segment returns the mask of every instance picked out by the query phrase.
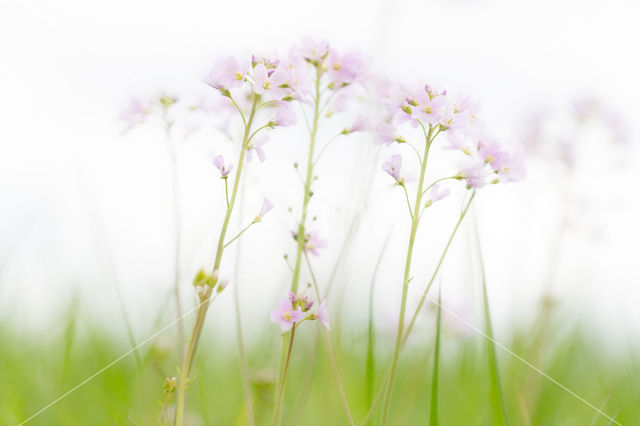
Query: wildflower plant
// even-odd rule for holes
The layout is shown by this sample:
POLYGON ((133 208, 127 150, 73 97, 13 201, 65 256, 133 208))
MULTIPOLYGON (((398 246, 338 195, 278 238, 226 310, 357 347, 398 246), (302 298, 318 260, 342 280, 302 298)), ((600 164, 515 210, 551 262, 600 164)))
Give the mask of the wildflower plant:
POLYGON ((447 93, 426 85, 423 89, 415 91, 396 86, 386 87, 382 101, 387 107, 384 121, 377 126, 376 142, 388 146, 395 143, 408 146, 413 152, 410 158, 418 161, 419 173, 413 198, 409 195, 407 180, 403 170, 403 155, 395 154, 382 164, 382 168, 404 192, 411 224, 402 283, 402 294, 396 338, 390 369, 385 382, 382 424, 388 424, 394 383, 396 377, 400 352, 411 331, 451 242, 479 189, 487 185, 520 180, 525 175, 521 154, 508 152, 489 136, 477 115, 478 106, 467 97, 450 98, 447 93), (427 285, 409 323, 405 328, 408 288, 412 280, 411 269, 415 240, 424 212, 449 194, 450 190, 442 185, 457 181, 463 182, 468 192, 457 223, 433 275, 427 285), (464 167, 455 174, 434 179, 430 183, 427 179, 428 161, 431 150, 440 134, 447 137, 447 144, 443 148, 458 151, 464 159, 464 167), (421 135, 423 140, 420 145, 414 145, 413 138, 403 136, 412 131, 421 135))

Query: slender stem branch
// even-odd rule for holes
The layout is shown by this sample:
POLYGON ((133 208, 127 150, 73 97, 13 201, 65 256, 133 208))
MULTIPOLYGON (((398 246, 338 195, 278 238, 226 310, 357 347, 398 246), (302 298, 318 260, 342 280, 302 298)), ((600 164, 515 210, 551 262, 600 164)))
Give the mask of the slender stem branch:
POLYGON ((426 288, 421 296, 420 301, 414 312, 406 330, 403 340, 403 345, 407 340, 419 313, 426 299, 428 293, 441 267, 452 242, 476 194, 476 191, 474 190, 469 200, 464 207, 449 239, 444 249, 437 265, 430 279, 426 288))
POLYGON ((253 225, 257 222, 253 221, 252 222, 243 228, 238 234, 225 244, 224 244, 223 248, 225 248, 237 239, 247 230, 253 225))
POLYGON ((404 184, 399 185, 402 187, 404 192, 407 203, 408 209, 412 220, 412 222, 414 218, 411 205, 406 187, 404 184))
POLYGON ((241 109, 231 95, 229 95, 229 99, 230 99, 237 110, 239 112, 242 119, 245 127, 247 126, 247 123, 244 115, 241 109))
POLYGON ((339 137, 345 134, 346 133, 340 132, 329 140, 320 151, 313 163, 315 167, 315 165, 329 146, 339 137))
POLYGON ((433 129, 431 126, 428 133, 425 132, 425 150, 420 173, 414 206, 414 212, 412 216, 412 220, 402 285, 402 293, 400 311, 395 345, 391 363, 389 381, 387 387, 383 406, 382 425, 386 426, 389 420, 390 406, 394 383, 397 372, 398 363, 404 331, 405 315, 408 290, 408 284, 410 280, 411 264, 415 240, 416 235, 420 220, 419 216, 423 192, 427 161, 429 150, 432 140, 433 129))
MULTIPOLYGON (((186 390, 190 372, 203 328, 204 320, 210 304, 210 297, 212 290, 211 287, 203 298, 204 302, 199 306, 193 331, 188 345, 186 354, 182 368, 180 372, 181 376, 177 397, 176 412, 174 423, 177 426, 182 426, 184 414, 186 390)), ((240 152, 236 174, 233 186, 232 193, 222 226, 219 238, 213 269, 214 271, 218 270, 221 262, 224 249, 224 242, 227 230, 237 195, 241 175, 246 154, 246 149, 248 138, 255 115, 258 98, 258 94, 254 96, 251 112, 245 128, 240 152)))
POLYGON ((295 323, 292 329, 290 335, 289 343, 281 377, 279 381, 279 387, 278 392, 272 425, 276 426, 280 425, 281 421, 281 415, 282 403, 285 387, 288 369, 290 361, 292 350, 295 334, 296 327, 295 323))
POLYGON ((270 127, 269 123, 268 123, 264 125, 255 130, 250 136, 246 142, 247 145, 259 131, 268 127, 270 127))
POLYGON ((224 180, 225 186, 225 197, 226 201, 227 209, 229 208, 229 202, 228 185, 228 180, 226 177, 222 180, 224 180))

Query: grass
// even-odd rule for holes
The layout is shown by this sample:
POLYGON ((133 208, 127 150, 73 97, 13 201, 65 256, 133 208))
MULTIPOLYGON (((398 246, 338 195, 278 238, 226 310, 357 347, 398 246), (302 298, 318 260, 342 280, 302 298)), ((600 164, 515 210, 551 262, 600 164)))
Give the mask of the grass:
MULTIPOLYGON (((0 377, 0 425, 16 425, 129 349, 126 336, 113 337, 87 322, 69 318, 68 325, 46 335, 18 335, 0 327, 0 377)), ((494 425, 492 373, 487 363, 487 341, 481 336, 462 337, 443 325, 440 333, 439 363, 433 368, 435 340, 411 341, 401 359, 390 422, 395 425, 431 425, 434 371, 438 372, 438 423, 444 425, 494 425)), ((545 326, 519 330, 504 344, 610 415, 617 414, 616 420, 625 425, 637 424, 640 414, 640 376, 636 366, 640 363, 640 352, 630 356, 614 355, 589 333, 578 328, 563 332, 560 319, 547 319, 545 326)), ((140 349, 140 366, 131 354, 32 420, 28 425, 158 425, 162 409, 164 376, 174 375, 177 361, 172 350, 152 342, 140 349)), ((588 406, 497 347, 495 355, 499 362, 505 409, 511 425, 605 425, 610 422, 588 406)), ((188 395, 187 425, 244 425, 247 417, 240 363, 234 345, 205 336, 202 348, 196 359, 196 376, 188 395)), ((302 333, 292 360, 283 415, 285 425, 347 425, 346 417, 335 384, 325 345, 318 345, 315 365, 310 369, 313 333, 302 333), (300 398, 305 383, 309 383, 307 398, 300 398)), ((367 347, 368 329, 360 333, 335 327, 331 332, 347 397, 357 424, 367 411, 367 347)), ((275 332, 267 345, 254 342, 247 345, 256 425, 265 425, 271 422, 277 361, 278 343, 275 332)), ((385 374, 391 343, 378 336, 375 366, 376 390, 385 374)), ((380 421, 380 408, 372 416, 372 425, 380 421)), ((432 315, 428 320, 437 323, 432 315)))

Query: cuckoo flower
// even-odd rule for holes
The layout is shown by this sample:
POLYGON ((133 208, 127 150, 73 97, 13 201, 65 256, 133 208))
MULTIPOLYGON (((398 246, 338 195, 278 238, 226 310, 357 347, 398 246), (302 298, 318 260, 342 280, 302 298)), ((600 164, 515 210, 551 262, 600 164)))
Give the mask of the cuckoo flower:
POLYGON ((314 65, 318 65, 322 63, 326 57, 329 51, 329 44, 325 41, 319 41, 308 38, 303 38, 299 46, 294 47, 291 52, 291 56, 294 58, 299 58, 314 65))
POLYGON ((264 197, 262 207, 258 215, 254 218, 254 222, 260 222, 267 213, 273 208, 273 204, 269 199, 265 198, 264 197))
POLYGON ((274 99, 280 100, 292 91, 288 86, 287 83, 289 76, 286 70, 280 67, 276 67, 275 69, 269 69, 262 63, 258 63, 254 69, 254 90, 256 94, 264 95, 268 95, 274 99))
POLYGON ((350 84, 363 75, 366 68, 365 60, 360 52, 352 52, 348 53, 343 56, 339 56, 336 52, 331 50, 327 59, 328 75, 334 88, 338 88, 344 85, 350 84))
POLYGON ((248 161, 251 161, 253 157, 254 150, 260 161, 264 162, 266 158, 262 145, 266 144, 268 141, 268 135, 262 135, 251 141, 247 144, 247 148, 246 157, 248 161))
POLYGON ((425 207, 429 207, 436 202, 441 200, 448 196, 450 192, 448 188, 440 189, 440 184, 436 184, 429 190, 426 204, 425 202, 425 207))
POLYGON ((404 185, 404 179, 400 175, 401 166, 402 162, 402 157, 399 153, 391 157, 391 158, 382 164, 382 169, 395 179, 398 185, 404 185))
POLYGON ((221 178, 226 179, 229 174, 233 168, 233 164, 229 164, 225 165, 224 161, 224 157, 221 155, 217 155, 213 160, 213 164, 217 167, 220 172, 221 176, 221 178))
POLYGON ((276 310, 272 311, 270 317, 272 322, 279 324, 282 332, 287 332, 291 330, 295 324, 303 319, 305 315, 299 307, 294 308, 291 300, 288 298, 282 298, 278 303, 278 307, 276 310))
POLYGON ((131 99, 126 108, 121 111, 120 115, 120 119, 125 122, 126 126, 124 132, 126 132, 133 128, 134 126, 143 122, 152 110, 152 103, 151 99, 131 99))
POLYGON ((381 122, 376 127, 376 134, 374 140, 375 143, 380 144, 387 146, 391 145, 393 142, 397 142, 401 143, 405 142, 404 138, 396 133, 395 128, 386 122, 381 122))
POLYGON ((219 90, 241 87, 250 68, 249 62, 244 60, 238 60, 235 58, 230 56, 228 57, 218 59, 206 80, 206 83, 219 90))
POLYGON ((277 126, 288 127, 297 124, 297 117, 295 112, 290 103, 282 101, 278 102, 274 117, 269 124, 273 127, 277 126))
POLYGON ((314 315, 315 315, 315 319, 316 319, 328 330, 330 330, 330 324, 328 315, 326 309, 326 301, 322 301, 314 315))

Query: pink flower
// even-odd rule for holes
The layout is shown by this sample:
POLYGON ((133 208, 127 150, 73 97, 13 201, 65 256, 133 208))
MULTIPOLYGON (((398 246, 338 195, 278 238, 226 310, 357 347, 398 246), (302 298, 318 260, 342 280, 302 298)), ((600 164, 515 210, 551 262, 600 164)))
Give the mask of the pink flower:
POLYGON ((442 123, 450 119, 450 118, 453 113, 453 106, 444 95, 432 95, 428 93, 420 93, 416 100, 419 104, 412 109, 411 117, 424 123, 428 123, 434 125, 442 123))
POLYGON ((478 154, 481 159, 487 164, 491 164, 494 169, 499 168, 499 164, 504 154, 501 150, 500 146, 497 142, 493 140, 489 140, 488 142, 478 141, 478 154))
POLYGON ((227 57, 218 59, 206 80, 206 83, 217 89, 229 89, 241 86, 250 67, 249 62, 244 60, 240 61, 233 57, 227 57))
POLYGON ((330 326, 329 319, 326 309, 326 301, 322 301, 317 310, 315 313, 315 318, 328 330, 330 330, 330 326))
POLYGON ((315 256, 319 256, 319 252, 316 250, 327 247, 327 241, 323 239, 318 235, 317 231, 312 231, 306 236, 306 240, 304 246, 304 250, 311 253, 315 256))
POLYGON ((344 134, 349 134, 355 132, 363 131, 367 129, 368 128, 368 124, 364 116, 360 115, 356 119, 350 127, 346 128, 341 132, 344 134))
POLYGON ((374 143, 381 144, 388 146, 394 142, 404 142, 403 138, 395 132, 395 128, 388 123, 382 122, 376 128, 376 134, 374 139, 374 143))
POLYGON ((484 163, 476 161, 475 163, 465 169, 457 175, 457 179, 464 179, 468 187, 473 188, 480 188, 484 187, 487 183, 485 168, 484 163))
POLYGON ((297 122, 297 117, 295 112, 290 103, 286 102, 278 102, 278 103, 274 119, 270 122, 275 126, 287 127, 295 125, 297 122))
POLYGON ((513 182, 522 180, 526 174, 526 170, 524 166, 524 160, 521 152, 518 151, 512 155, 502 150, 500 157, 495 162, 495 168, 492 162, 492 166, 501 181, 508 182, 513 182))
POLYGON ((329 51, 329 44, 323 40, 316 40, 306 37, 301 40, 300 46, 292 48, 291 56, 295 58, 299 58, 315 65, 322 63, 329 51))
POLYGON ((120 119, 126 123, 125 133, 136 125, 142 123, 146 118, 152 109, 152 101, 149 99, 131 99, 127 107, 120 112, 120 119))
POLYGON ((399 154, 395 154, 391 158, 382 164, 382 169, 394 178, 399 185, 404 185, 404 178, 400 177, 400 173, 402 161, 402 156, 399 154))
POLYGON ((264 135, 254 140, 248 144, 247 148, 246 157, 248 161, 251 161, 253 157, 253 151, 255 151, 260 161, 264 163, 266 156, 261 146, 268 142, 268 136, 264 135))
POLYGON ((346 84, 350 84, 364 74, 366 67, 365 60, 362 54, 358 52, 351 52, 340 57, 335 51, 331 51, 327 59, 328 71, 329 76, 335 88, 346 84))
POLYGON ((258 215, 254 218, 254 222, 260 222, 267 213, 273 208, 273 204, 269 199, 265 198, 264 197, 262 207, 258 215))
POLYGON ((224 159, 222 155, 217 155, 213 160, 213 164, 217 167, 220 172, 222 178, 226 178, 229 174, 233 168, 233 164, 229 164, 225 165, 224 163, 224 159))
POLYGON ((255 80, 254 85, 254 91, 258 94, 267 94, 274 99, 281 99, 291 92, 291 90, 286 84, 289 78, 288 73, 283 68, 277 67, 274 69, 269 69, 262 63, 258 63, 254 69, 254 76, 255 80))
POLYGON ((280 325, 282 332, 288 332, 293 328, 294 324, 304 318, 304 313, 298 308, 294 309, 292 302, 289 298, 282 298, 278 303, 278 309, 271 312, 270 318, 272 322, 280 325))
POLYGON ((440 191, 439 184, 435 184, 429 191, 428 197, 426 202, 425 207, 430 207, 434 203, 448 196, 450 192, 448 188, 441 190, 440 191))

